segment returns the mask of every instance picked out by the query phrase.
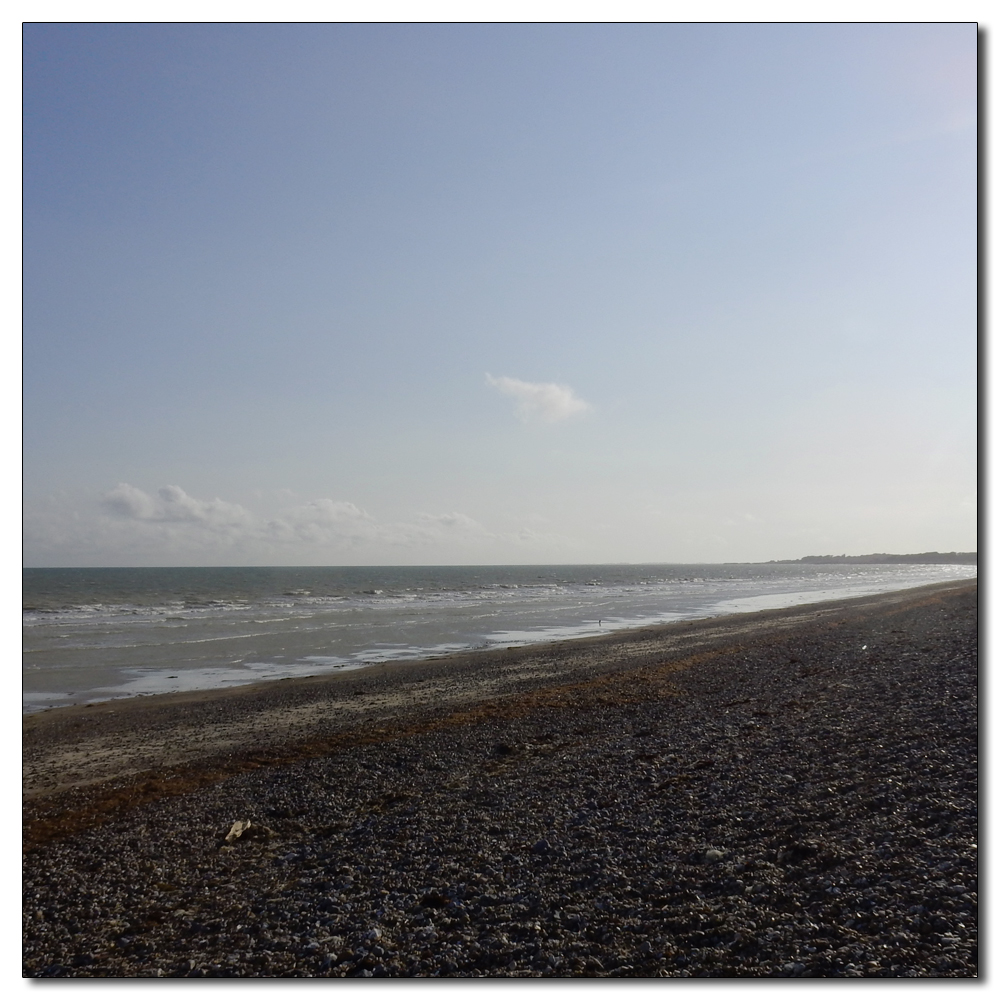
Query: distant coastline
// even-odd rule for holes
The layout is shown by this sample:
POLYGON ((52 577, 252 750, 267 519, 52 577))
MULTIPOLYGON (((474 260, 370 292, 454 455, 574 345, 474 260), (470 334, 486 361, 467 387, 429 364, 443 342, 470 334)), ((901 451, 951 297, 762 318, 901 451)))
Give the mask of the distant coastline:
POLYGON ((941 553, 936 551, 914 554, 899 554, 877 553, 856 556, 838 555, 806 556, 799 559, 772 560, 768 562, 779 564, 944 564, 978 564, 978 552, 953 552, 941 553))

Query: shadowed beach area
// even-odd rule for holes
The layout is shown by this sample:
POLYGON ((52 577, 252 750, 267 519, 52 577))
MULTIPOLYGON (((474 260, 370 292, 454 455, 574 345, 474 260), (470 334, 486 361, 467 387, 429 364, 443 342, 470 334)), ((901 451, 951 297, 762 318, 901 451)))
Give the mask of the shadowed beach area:
POLYGON ((29 715, 24 721, 26 976, 301 976, 968 977, 977 975, 977 583, 963 581, 853 599, 616 632, 596 638, 473 653, 221 690, 120 700, 29 715))

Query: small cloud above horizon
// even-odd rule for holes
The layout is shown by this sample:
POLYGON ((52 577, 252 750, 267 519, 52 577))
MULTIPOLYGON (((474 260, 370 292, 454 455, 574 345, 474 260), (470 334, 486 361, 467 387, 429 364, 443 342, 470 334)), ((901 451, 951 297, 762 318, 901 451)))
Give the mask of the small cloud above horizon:
POLYGON ((590 404, 579 398, 569 386, 553 383, 529 382, 504 376, 494 377, 487 373, 486 377, 487 383, 515 400, 515 413, 523 423, 536 418, 546 422, 558 422, 575 416, 591 409, 590 404))

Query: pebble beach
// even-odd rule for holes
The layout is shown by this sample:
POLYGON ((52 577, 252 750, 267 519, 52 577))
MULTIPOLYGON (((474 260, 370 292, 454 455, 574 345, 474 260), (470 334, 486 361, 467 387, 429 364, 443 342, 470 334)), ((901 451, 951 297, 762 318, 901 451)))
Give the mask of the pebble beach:
POLYGON ((978 585, 964 581, 847 600, 640 629, 599 638, 476 653, 219 691, 124 700, 39 713, 24 719, 24 972, 27 977, 437 977, 966 978, 978 976, 978 585))

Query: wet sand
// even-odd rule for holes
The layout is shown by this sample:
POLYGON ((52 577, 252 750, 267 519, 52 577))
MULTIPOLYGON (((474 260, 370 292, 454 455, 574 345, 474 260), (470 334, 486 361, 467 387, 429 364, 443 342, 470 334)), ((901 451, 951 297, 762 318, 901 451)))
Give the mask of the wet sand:
POLYGON ((344 674, 55 710, 24 718, 29 975, 232 975, 243 976, 498 975, 975 976, 976 584, 961 581, 876 596, 613 633, 605 637, 379 666, 344 674), (208 930, 200 908, 218 909, 220 878, 227 912, 244 916, 208 930), (226 846, 223 839, 232 822, 247 818, 258 835, 226 846), (98 885, 105 904, 69 918, 80 892, 93 900, 98 885), (297 878, 303 899, 273 909, 297 878))

